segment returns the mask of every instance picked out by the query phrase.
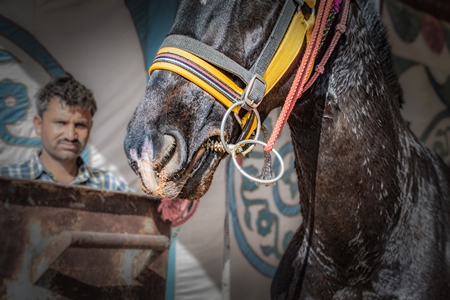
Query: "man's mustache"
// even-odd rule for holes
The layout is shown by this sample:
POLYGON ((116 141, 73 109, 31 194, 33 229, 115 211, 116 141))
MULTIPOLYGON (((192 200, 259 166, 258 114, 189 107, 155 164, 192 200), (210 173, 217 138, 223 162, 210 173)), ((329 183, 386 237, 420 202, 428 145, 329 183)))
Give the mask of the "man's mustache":
POLYGON ((65 142, 66 143, 70 143, 78 146, 81 145, 81 144, 78 139, 72 140, 70 140, 63 138, 60 139, 59 140, 58 138, 57 143, 65 142))

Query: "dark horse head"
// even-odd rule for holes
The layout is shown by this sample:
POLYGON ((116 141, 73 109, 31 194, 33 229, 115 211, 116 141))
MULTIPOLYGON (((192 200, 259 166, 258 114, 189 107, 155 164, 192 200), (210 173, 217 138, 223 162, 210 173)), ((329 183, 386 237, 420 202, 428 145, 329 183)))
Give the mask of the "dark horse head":
MULTIPOLYGON (((278 299, 447 299, 450 294, 450 172, 441 160, 418 141, 402 118, 400 112, 402 93, 393 70, 385 31, 371 0, 350 0, 345 32, 340 39, 317 80, 297 101, 288 119, 292 134, 303 219, 302 223, 285 252, 272 284, 272 297, 278 299)), ((124 147, 130 163, 141 180, 143 191, 163 197, 193 199, 200 197, 207 191, 218 163, 227 155, 219 141, 221 122, 227 108, 194 83, 168 70, 154 70, 150 77, 145 94, 129 123, 124 147)), ((205 0, 201 1, 181 0, 173 27, 169 34, 186 36, 209 46, 225 55, 247 70, 253 67, 277 23, 284 1, 262 0, 205 0)), ((305 51, 304 45, 290 67, 257 108, 263 120, 273 108, 283 105, 305 51)), ((329 17, 329 25, 316 59, 316 63, 324 57, 342 17, 340 13, 329 17)), ((236 143, 243 129, 232 116, 225 123, 225 137, 228 143, 236 143)), ((312 11, 301 1, 297 1, 307 19, 312 11)), ((243 86, 239 77, 228 74, 237 85, 243 86)))
MULTIPOLYGON (((131 164, 141 180, 143 189, 152 194, 170 198, 194 199, 202 196, 208 189, 215 170, 219 163, 226 155, 220 145, 219 134, 220 123, 226 110, 224 106, 201 88, 182 77, 169 71, 157 70, 150 77, 145 95, 130 120, 125 143, 125 150, 131 164)), ((177 34, 190 37, 213 47, 247 69, 251 67, 257 58, 277 19, 282 3, 277 1, 180 1, 176 18, 169 35, 177 34)), ((289 85, 289 74, 272 93, 266 96, 258 109, 263 119, 274 108, 281 105, 289 85)), ((235 118, 230 118, 226 125, 226 136, 229 141, 240 135, 241 129, 235 118)), ((235 78, 236 83, 240 84, 239 80, 235 78)))

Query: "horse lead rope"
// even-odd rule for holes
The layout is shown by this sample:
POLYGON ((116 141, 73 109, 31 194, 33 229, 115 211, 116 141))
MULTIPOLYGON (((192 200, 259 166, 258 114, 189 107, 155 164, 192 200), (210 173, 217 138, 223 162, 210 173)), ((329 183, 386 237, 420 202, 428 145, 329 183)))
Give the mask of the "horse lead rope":
MULTIPOLYGON (((348 17, 350 0, 346 0, 344 4, 344 10, 340 22, 336 26, 336 32, 333 38, 331 43, 319 64, 315 69, 315 72, 305 87, 305 91, 314 83, 318 76, 324 72, 324 68, 326 63, 331 55, 341 36, 346 30, 346 24, 348 17)), ((335 1, 335 5, 333 9, 339 11, 339 7, 337 5, 339 5, 341 0, 335 1)))
POLYGON ((287 121, 292 110, 296 102, 302 95, 324 71, 324 67, 336 45, 340 37, 345 31, 349 8, 349 0, 345 1, 345 5, 342 17, 339 23, 336 27, 336 31, 331 43, 320 63, 315 68, 315 72, 307 84, 308 76, 321 45, 322 39, 327 21, 327 19, 333 5, 334 12, 338 12, 341 0, 331 0, 329 1, 322 1, 320 4, 317 18, 316 21, 320 22, 314 27, 310 43, 308 45, 298 70, 279 117, 276 123, 272 134, 264 148, 264 152, 271 152, 276 141, 284 125, 287 121))

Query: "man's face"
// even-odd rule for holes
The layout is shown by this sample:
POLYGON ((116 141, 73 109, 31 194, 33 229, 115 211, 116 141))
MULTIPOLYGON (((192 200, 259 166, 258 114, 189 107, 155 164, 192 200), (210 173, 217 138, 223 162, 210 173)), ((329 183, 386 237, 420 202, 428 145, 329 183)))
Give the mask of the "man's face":
POLYGON ((41 137, 43 154, 49 156, 55 160, 60 161, 67 161, 76 160, 86 146, 92 126, 92 119, 89 109, 83 110, 79 108, 66 105, 64 101, 61 101, 60 97, 54 96, 50 101, 47 109, 43 114, 42 118, 39 116, 35 116, 33 121, 36 132, 41 137))

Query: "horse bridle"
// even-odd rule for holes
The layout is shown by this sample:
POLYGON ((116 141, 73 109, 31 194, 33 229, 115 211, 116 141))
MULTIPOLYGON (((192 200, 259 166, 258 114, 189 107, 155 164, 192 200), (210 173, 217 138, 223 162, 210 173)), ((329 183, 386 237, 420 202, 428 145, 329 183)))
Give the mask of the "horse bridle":
MULTIPOLYGON (((212 47, 192 38, 181 35, 170 35, 165 39, 156 56, 149 70, 149 76, 155 70, 167 70, 177 74, 196 84, 211 95, 228 109, 222 121, 221 128, 221 140, 225 149, 232 157, 238 170, 245 176, 254 181, 265 184, 270 184, 280 179, 284 171, 283 162, 279 153, 272 149, 280 162, 280 173, 276 178, 262 180, 249 175, 241 169, 235 158, 236 154, 245 155, 252 150, 255 144, 267 145, 258 139, 261 123, 257 109, 263 98, 277 83, 298 55, 305 40, 309 40, 315 20, 314 8, 316 0, 286 0, 269 38, 252 68, 248 70, 212 47), (228 116, 232 111, 237 118, 243 131, 239 141, 235 144, 227 144, 224 135, 224 129, 228 116), (246 85, 244 89, 241 88, 221 70, 225 71, 239 78, 246 85), (301 8, 305 3, 313 13, 306 19, 301 8), (244 150, 243 145, 253 145, 244 150), (249 139, 253 133, 253 139, 249 139)), ((312 74, 310 69, 308 75, 312 74)))

